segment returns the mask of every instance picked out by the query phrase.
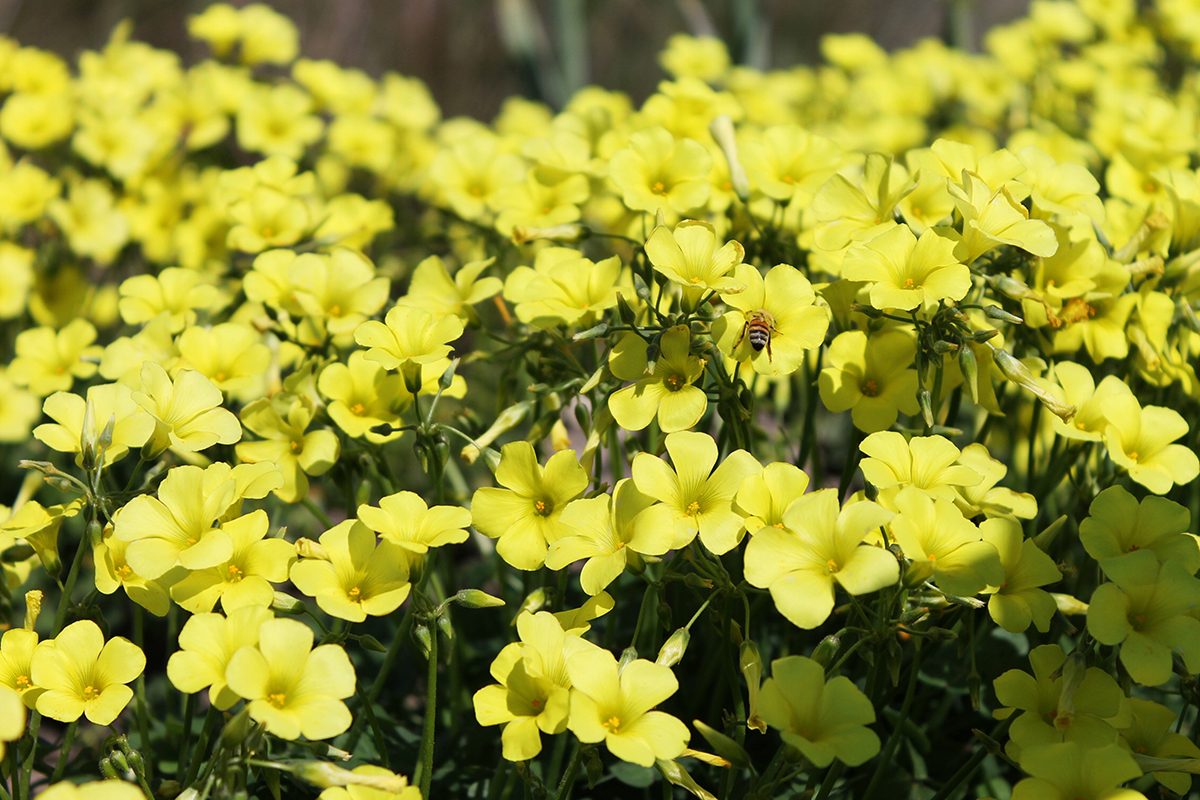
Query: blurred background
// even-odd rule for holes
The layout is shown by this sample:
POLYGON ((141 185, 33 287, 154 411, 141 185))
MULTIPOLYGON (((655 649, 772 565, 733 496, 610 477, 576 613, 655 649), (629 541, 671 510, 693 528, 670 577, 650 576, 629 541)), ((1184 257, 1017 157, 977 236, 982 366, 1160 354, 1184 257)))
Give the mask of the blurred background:
MULTIPOLYGON (((359 68, 376 77, 389 69, 424 79, 447 116, 462 114, 490 120, 506 96, 517 94, 558 104, 573 88, 591 83, 628 92, 639 104, 665 76, 655 58, 672 32, 715 33, 728 43, 735 61, 767 69, 818 61, 818 42, 823 33, 865 32, 888 49, 906 47, 925 37, 937 37, 976 50, 986 29, 1024 14, 1029 0, 658 0, 269 0, 267 4, 290 17, 300 27, 301 55, 359 68)), ((207 56, 206 48, 187 39, 184 19, 210 5, 212 0, 0 0, 0 30, 21 43, 54 51, 73 61, 80 50, 102 48, 115 24, 127 16, 134 21, 134 38, 180 53, 188 64, 207 56)))

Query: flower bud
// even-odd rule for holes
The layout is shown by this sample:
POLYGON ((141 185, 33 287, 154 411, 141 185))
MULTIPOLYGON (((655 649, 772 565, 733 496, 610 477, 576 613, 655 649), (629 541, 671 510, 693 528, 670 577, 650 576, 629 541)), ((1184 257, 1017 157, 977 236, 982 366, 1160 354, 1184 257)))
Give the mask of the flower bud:
POLYGON ((372 652, 383 653, 387 653, 387 648, 374 637, 368 634, 359 635, 359 644, 366 650, 372 652))
POLYGON ((627 326, 635 326, 637 321, 637 315, 624 297, 622 293, 618 291, 616 297, 618 315, 622 323, 627 326))
POLYGON ((1037 382, 1026 366, 1014 356, 1006 351, 993 346, 992 351, 994 360, 1004 376, 1012 382, 1017 384, 1031 393, 1050 411, 1061 418, 1064 422, 1068 422, 1075 415, 1077 408, 1073 405, 1067 405, 1056 398, 1037 382))
POLYGON ((23 627, 27 630, 33 631, 42 607, 43 593, 41 590, 30 590, 25 593, 26 609, 23 627))
POLYGON ((935 424, 935 421, 932 408, 932 394, 929 389, 921 389, 918 393, 918 400, 923 419, 926 425, 931 426, 935 424))
POLYGON ((271 605, 271 608, 275 613, 293 616, 299 616, 307 613, 307 607, 303 602, 283 592, 275 591, 271 605))
POLYGON ((590 237, 592 232, 590 228, 578 223, 570 223, 544 228, 525 226, 513 226, 512 239, 515 244, 521 245, 533 241, 543 240, 559 243, 576 243, 590 237))
POLYGON ((468 608, 482 608, 497 607, 505 605, 504 601, 477 589, 466 589, 458 592, 454 597, 454 601, 468 608))
POLYGON ((836 634, 832 634, 825 637, 817 646, 814 650, 811 659, 824 667, 827 667, 840 648, 840 636, 836 634))
POLYGON ((690 633, 687 628, 679 628, 670 636, 660 649, 656 659, 656 664, 668 667, 672 667, 681 660, 687 649, 690 639, 690 633))
POLYGON ((573 448, 573 443, 565 424, 560 417, 551 428, 550 437, 551 446, 555 452, 559 452, 573 448))
POLYGON ((739 159, 737 145, 732 118, 727 114, 721 114, 714 118, 710 124, 709 129, 710 133, 720 148, 728 164, 732 187, 737 197, 744 203, 749 202, 750 192, 750 186, 745 170, 739 159))
POLYGON ((372 766, 365 770, 360 766, 355 772, 327 762, 305 761, 294 765, 293 773, 302 780, 320 788, 327 788, 337 786, 363 786, 384 792, 399 793, 408 788, 409 783, 406 777, 392 773, 384 768, 372 766))
POLYGON ((535 614, 546 607, 550 600, 549 593, 546 587, 542 587, 535 590, 526 597, 522 602, 511 624, 515 625, 517 616, 518 617, 523 613, 535 614))
POLYGON ((963 346, 960 350, 958 356, 960 370, 962 374, 970 396, 973 402, 978 403, 978 377, 977 358, 970 346, 963 346))
POLYGON ((295 541, 295 546, 296 552, 299 557, 329 561, 330 557, 322 545, 316 541, 303 537, 295 541))
POLYGON ((714 729, 698 719, 693 721, 694 726, 721 759, 731 765, 741 769, 749 768, 751 762, 747 753, 734 739, 714 729))
POLYGON ((1024 319, 1006 311, 998 305, 989 305, 984 308, 984 315, 988 318, 1013 324, 1023 324, 1024 319))
POLYGON ((1050 593, 1055 602, 1057 608, 1059 612, 1065 615, 1083 615, 1087 613, 1089 605, 1068 594, 1056 593, 1050 593))
POLYGON ((453 626, 452 625, 448 615, 444 614, 437 615, 436 622, 438 627, 448 640, 453 640, 454 636, 453 626))
POLYGON ((634 661, 638 659, 638 652, 635 647, 631 646, 623 651, 618 662, 619 672, 623 670, 626 666, 634 661))
POLYGON ((572 338, 573 341, 585 341, 604 337, 608 335, 609 331, 609 324, 602 322, 591 328, 576 334, 572 338))
POLYGON ((757 647, 751 640, 745 640, 739 648, 739 668, 747 684, 749 702, 747 710, 747 727, 757 730, 761 733, 765 733, 767 729, 766 722, 759 716, 757 708, 758 696, 761 685, 762 667, 762 661, 757 647))
POLYGON ((428 659, 431 653, 432 643, 432 635, 428 626, 422 623, 414 626, 412 630, 412 635, 425 658, 428 659))

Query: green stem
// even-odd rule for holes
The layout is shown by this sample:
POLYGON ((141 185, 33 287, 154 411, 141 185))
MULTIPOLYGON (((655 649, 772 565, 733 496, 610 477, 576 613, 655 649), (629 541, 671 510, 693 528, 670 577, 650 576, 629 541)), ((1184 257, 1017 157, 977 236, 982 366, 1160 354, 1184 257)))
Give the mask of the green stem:
POLYGON ((879 759, 875 771, 861 800, 870 800, 878 788, 886 770, 890 767, 896 749, 903 736, 903 732, 910 713, 917 686, 923 649, 918 639, 910 670, 909 680, 899 717, 879 759))
POLYGON ((70 597, 76 584, 89 543, 89 536, 86 529, 78 544, 55 616, 54 626, 51 637, 57 636, 65 626, 66 619, 70 603, 70 597))
POLYGON ((31 715, 28 728, 29 750, 19 773, 19 794, 20 800, 29 800, 30 794, 30 784, 39 738, 41 715, 35 710, 31 715))
POLYGON ((185 694, 182 735, 176 771, 176 776, 179 777, 187 761, 188 750, 189 752, 191 730, 194 713, 195 701, 195 693, 185 694))
POLYGON ((361 683, 356 683, 356 691, 363 710, 367 717, 371 729, 381 766, 390 770, 389 758, 382 730, 375 713, 373 703, 369 701, 364 692, 361 683))
POLYGON ((306 497, 302 499, 301 504, 312 513, 315 518, 327 529, 334 527, 333 522, 310 498, 306 497))
POLYGON ((841 760, 836 760, 826 773, 818 793, 814 800, 826 800, 845 768, 845 764, 841 760))
MULTIPOLYGON (((986 746, 980 745, 972 757, 957 770, 930 800, 947 800, 973 773, 990 753, 986 746)), ((1001 739, 1015 717, 1009 717, 994 728, 990 735, 991 739, 1001 739)))
POLYGON ((69 753, 74 741, 78 728, 78 719, 68 724, 55 767, 50 779, 51 784, 58 782, 65 774, 69 753))
POLYGON ((222 717, 221 712, 214 706, 210 704, 195 747, 188 761, 187 771, 183 781, 183 787, 188 787, 197 777, 200 767, 204 760, 203 755, 206 750, 213 730, 222 717))
POLYGON ((415 772, 419 774, 419 783, 422 797, 429 798, 432 775, 435 738, 438 652, 438 643, 439 633, 435 626, 431 632, 428 662, 426 704, 420 752, 419 763, 415 772))
POLYGON ((569 800, 581 760, 582 750, 580 742, 576 740, 572 754, 571 759, 559 785, 555 796, 556 800, 569 800))
MULTIPOLYGON (((155 760, 151 748, 145 689, 145 676, 144 671, 138 676, 135 682, 135 692, 136 702, 135 713, 140 739, 139 748, 144 754, 147 774, 151 776, 155 760)), ((135 643, 144 653, 144 613, 141 606, 134 604, 134 633, 135 643)))

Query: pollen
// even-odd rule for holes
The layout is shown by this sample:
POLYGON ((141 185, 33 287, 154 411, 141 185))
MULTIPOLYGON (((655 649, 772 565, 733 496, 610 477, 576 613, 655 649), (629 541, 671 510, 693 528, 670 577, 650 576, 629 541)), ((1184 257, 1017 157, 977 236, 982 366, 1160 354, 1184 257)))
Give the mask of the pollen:
POLYGON ((698 501, 693 500, 686 508, 685 515, 689 517, 695 517, 701 513, 701 508, 698 501))
POLYGON ((298 453, 302 451, 303 447, 303 441, 294 440, 290 442, 290 448, 293 453, 298 453))
POLYGON ((90 684, 84 688, 82 695, 85 702, 88 702, 94 700, 100 696, 101 690, 93 685, 90 684))
POLYGON ((226 582, 239 583, 245 576, 243 570, 236 565, 230 564, 227 569, 226 582))
POLYGON ((547 516, 551 514, 554 508, 553 503, 544 499, 539 499, 534 502, 534 509, 537 514, 541 516, 547 516))
POLYGON ((277 709, 281 709, 286 705, 287 697, 285 693, 279 692, 268 694, 266 699, 269 704, 277 709))
POLYGON ((684 377, 679 375, 669 375, 664 379, 664 383, 672 392, 676 392, 683 388, 687 383, 684 377))
POLYGON ((664 195, 666 194, 666 188, 665 184, 661 181, 656 181, 651 187, 651 192, 655 194, 664 195))
POLYGON ((362 592, 359 586, 355 586, 348 591, 347 594, 351 602, 361 603, 362 599, 362 592))
POLYGON ((15 680, 15 687, 19 692, 29 688, 33 685, 30 677, 26 675, 18 675, 15 680))
POLYGON ((358 402, 348 408, 354 414, 358 416, 362 416, 365 412, 365 407, 363 403, 358 402))
POLYGON ((838 563, 832 558, 827 560, 827 567, 830 574, 834 574, 840 570, 838 563))
POLYGON ((121 565, 114 570, 122 581, 126 580, 132 576, 133 572, 132 568, 127 565, 121 565))
POLYGON ((904 288, 911 289, 915 288, 915 283, 914 279, 910 278, 906 278, 904 281, 904 288))
POLYGON ((617 734, 620 732, 621 720, 618 716, 614 715, 606 720, 603 725, 610 733, 617 734))
POLYGON ((859 388, 862 394, 867 397, 877 397, 880 393, 879 385, 873 380, 868 380, 859 388))

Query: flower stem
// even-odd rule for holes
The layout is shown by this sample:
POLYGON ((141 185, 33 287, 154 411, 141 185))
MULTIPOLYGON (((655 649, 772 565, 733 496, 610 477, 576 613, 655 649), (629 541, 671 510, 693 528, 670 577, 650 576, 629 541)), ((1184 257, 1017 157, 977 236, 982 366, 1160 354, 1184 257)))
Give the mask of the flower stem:
POLYGON ((28 800, 30 796, 30 781, 33 771, 33 766, 35 760, 41 721, 41 715, 35 710, 31 715, 28 728, 29 744, 29 750, 18 773, 19 781, 19 794, 20 800, 28 800))
POLYGON ((581 743, 576 739, 570 761, 559 785, 555 796, 556 800, 568 800, 571 794, 581 759, 582 751, 581 743))
POLYGON ((309 497, 304 497, 301 502, 304 507, 309 510, 318 521, 327 529, 334 527, 332 521, 309 497))
POLYGON ((58 782, 63 776, 65 772, 68 760, 69 753, 74 741, 78 727, 78 718, 68 724, 55 767, 50 779, 51 784, 58 782))
POLYGON ((430 790, 432 775, 435 738, 438 652, 438 641, 439 633, 435 626, 430 639, 427 679, 427 695, 419 762, 414 772, 419 776, 419 783, 422 797, 430 797, 430 790))
POLYGON ((885 772, 890 766, 897 747, 903 736, 903 732, 910 713, 915 692, 918 682, 922 653, 921 641, 917 640, 910 671, 909 681, 898 719, 895 721, 893 730, 884 748, 873 775, 863 795, 861 800, 870 800, 878 788, 885 772))
MULTIPOLYGON (((139 749, 144 753, 147 776, 151 776, 155 761, 149 736, 149 726, 148 722, 145 686, 145 676, 144 671, 135 679, 135 686, 136 706, 135 711, 140 740, 139 749)), ((134 633, 135 643, 144 653, 144 613, 141 606, 135 604, 133 610, 134 633)))

